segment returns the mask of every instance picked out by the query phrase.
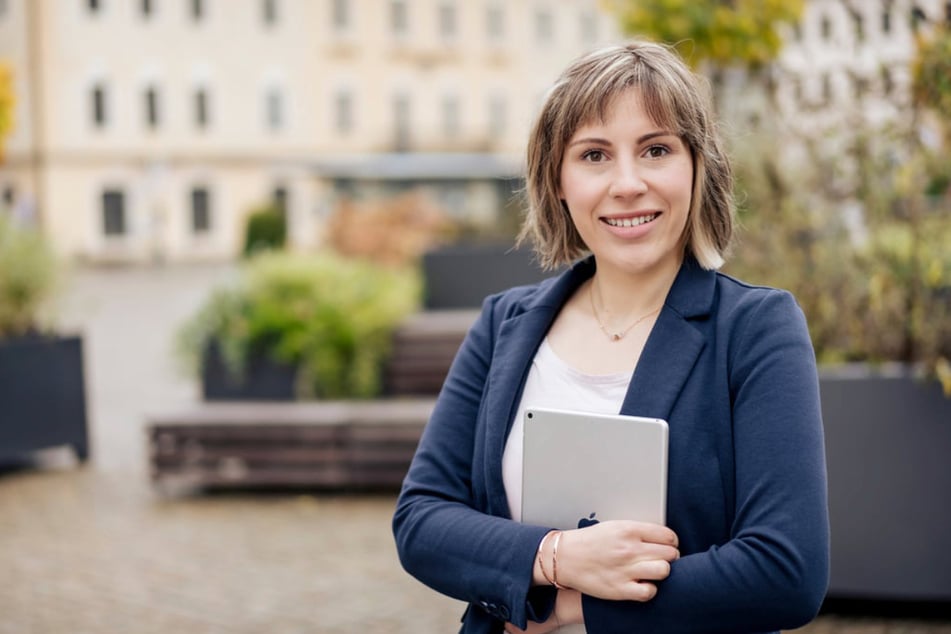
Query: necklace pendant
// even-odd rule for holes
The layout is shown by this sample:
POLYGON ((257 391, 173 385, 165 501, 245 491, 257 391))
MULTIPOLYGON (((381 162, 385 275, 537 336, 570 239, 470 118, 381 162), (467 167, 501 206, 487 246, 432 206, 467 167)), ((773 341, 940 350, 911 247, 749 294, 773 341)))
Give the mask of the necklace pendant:
POLYGON ((611 335, 611 340, 616 342, 617 341, 621 340, 623 335, 620 333, 615 333, 611 335))

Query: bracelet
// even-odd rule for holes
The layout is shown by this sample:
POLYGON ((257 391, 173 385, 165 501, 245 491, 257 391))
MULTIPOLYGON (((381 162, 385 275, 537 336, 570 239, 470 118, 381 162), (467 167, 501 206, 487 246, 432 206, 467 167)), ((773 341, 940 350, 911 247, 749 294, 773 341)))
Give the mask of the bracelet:
POLYGON ((555 587, 560 590, 566 589, 566 587, 559 584, 557 574, 557 558, 558 546, 562 535, 562 531, 558 531, 553 544, 552 566, 553 570, 552 578, 552 582, 555 587))
POLYGON ((543 561, 543 552, 544 546, 547 540, 552 533, 552 531, 550 531, 544 535, 538 547, 537 556, 539 567, 543 577, 548 584, 554 585, 552 578, 547 573, 543 561))

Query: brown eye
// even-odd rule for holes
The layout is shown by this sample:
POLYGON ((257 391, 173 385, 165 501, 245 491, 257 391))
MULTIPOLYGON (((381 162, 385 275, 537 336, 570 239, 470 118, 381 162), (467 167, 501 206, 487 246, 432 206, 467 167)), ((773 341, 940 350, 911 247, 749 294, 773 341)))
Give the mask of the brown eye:
POLYGON ((582 159, 587 161, 594 162, 599 162, 604 160, 605 156, 603 151, 599 150, 589 150, 582 155, 582 159))
POLYGON ((661 158, 665 156, 670 153, 669 147, 662 145, 654 145, 649 147, 647 151, 647 156, 650 158, 661 158))

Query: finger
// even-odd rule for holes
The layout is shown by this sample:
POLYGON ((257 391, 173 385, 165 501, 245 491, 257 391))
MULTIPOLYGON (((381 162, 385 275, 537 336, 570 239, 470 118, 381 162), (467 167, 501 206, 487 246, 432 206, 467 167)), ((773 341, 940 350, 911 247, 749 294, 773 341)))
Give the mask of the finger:
POLYGON ((657 590, 656 585, 647 581, 633 581, 625 587, 625 595, 622 599, 641 602, 648 602, 656 596, 657 590))
POLYGON ((676 548, 679 547, 679 539, 675 532, 669 528, 663 525, 637 522, 636 529, 640 535, 641 540, 646 543, 669 545, 676 548))
POLYGON ((636 558, 636 561, 658 560, 673 561, 679 558, 680 554, 678 549, 672 546, 648 543, 642 544, 641 549, 636 558))
POLYGON ((671 566, 669 562, 664 560, 652 560, 650 561, 642 561, 635 565, 633 569, 633 573, 635 581, 661 581, 667 578, 670 574, 671 570, 671 566))

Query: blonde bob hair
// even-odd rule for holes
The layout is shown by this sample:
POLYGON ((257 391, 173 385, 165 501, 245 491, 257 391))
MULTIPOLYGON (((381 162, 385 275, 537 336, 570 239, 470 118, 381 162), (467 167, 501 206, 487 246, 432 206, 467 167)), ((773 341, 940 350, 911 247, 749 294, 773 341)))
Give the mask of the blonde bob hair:
POLYGON ((693 163, 693 187, 684 238, 685 247, 704 269, 717 269, 722 265, 729 248, 733 230, 732 168, 719 139, 707 82, 688 69, 678 54, 668 47, 642 40, 595 51, 577 60, 566 69, 550 90, 529 137, 527 152, 526 186, 528 209, 518 242, 531 241, 541 265, 549 269, 568 264, 589 250, 574 225, 559 192, 560 173, 566 145, 579 127, 604 118, 614 99, 629 89, 636 89, 647 114, 656 125, 674 131, 690 150, 693 163))

